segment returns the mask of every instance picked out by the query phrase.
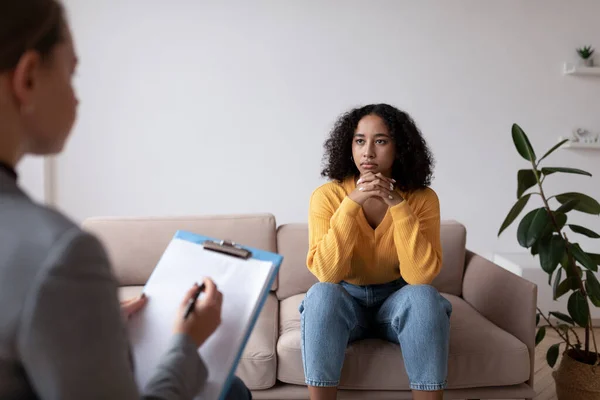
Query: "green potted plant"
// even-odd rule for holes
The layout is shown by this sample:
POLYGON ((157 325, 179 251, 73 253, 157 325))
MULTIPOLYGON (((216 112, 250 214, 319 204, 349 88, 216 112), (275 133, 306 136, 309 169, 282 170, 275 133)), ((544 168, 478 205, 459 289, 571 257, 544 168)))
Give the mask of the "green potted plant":
POLYGON ((594 52, 594 49, 590 46, 583 46, 585 47, 577 48, 576 50, 578 54, 581 58, 584 66, 591 67, 593 66, 593 58, 592 56, 594 52))
POLYGON ((559 366, 553 373, 559 400, 600 400, 600 358, 592 324, 590 307, 600 307, 600 284, 595 275, 600 263, 600 255, 584 251, 581 246, 570 238, 572 232, 592 238, 600 238, 598 234, 585 227, 568 223, 568 214, 575 211, 595 215, 600 214, 600 204, 594 199, 582 193, 570 192, 549 196, 544 189, 544 181, 557 173, 578 174, 592 177, 590 173, 579 169, 559 167, 541 167, 542 162, 568 140, 560 142, 545 153, 539 160, 527 136, 517 124, 512 125, 512 139, 519 154, 530 163, 530 167, 517 171, 517 199, 499 229, 498 236, 516 220, 531 199, 537 200, 540 206, 530 211, 520 220, 517 230, 517 242, 534 256, 539 256, 540 267, 548 274, 548 284, 552 286, 554 300, 568 294, 567 314, 555 311, 545 315, 538 307, 536 346, 543 340, 547 329, 554 329, 561 339, 549 347, 546 356, 547 362, 553 369, 562 350, 562 358, 559 366), (585 330, 582 336, 576 330, 577 325, 585 330), (546 322, 547 326, 539 326, 541 317, 546 322), (551 203, 556 203, 556 208, 551 208, 551 203))

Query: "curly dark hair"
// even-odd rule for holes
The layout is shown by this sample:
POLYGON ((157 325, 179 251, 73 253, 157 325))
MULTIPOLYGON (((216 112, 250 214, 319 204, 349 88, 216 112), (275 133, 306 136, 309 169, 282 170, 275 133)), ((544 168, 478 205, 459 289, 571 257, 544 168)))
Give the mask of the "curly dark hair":
POLYGON ((389 130, 396 146, 396 158, 392 170, 392 178, 396 180, 398 189, 408 192, 427 187, 431 184, 433 172, 434 159, 421 133, 412 119, 408 114, 388 104, 372 104, 348 111, 339 117, 324 145, 325 152, 323 161, 324 167, 320 175, 339 182, 353 176, 357 176, 359 172, 351 158, 352 152, 352 141, 359 121, 364 117, 370 115, 376 115, 383 119, 389 130))

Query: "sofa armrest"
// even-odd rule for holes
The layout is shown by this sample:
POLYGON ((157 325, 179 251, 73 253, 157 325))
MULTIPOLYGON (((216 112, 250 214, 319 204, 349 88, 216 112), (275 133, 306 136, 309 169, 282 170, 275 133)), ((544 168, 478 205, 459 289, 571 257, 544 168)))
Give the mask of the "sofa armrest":
POLYGON ((462 291, 463 299, 476 309, 481 314, 493 323, 514 336, 525 344, 529 349, 531 364, 531 372, 529 384, 533 387, 533 379, 535 355, 535 344, 536 326, 535 319, 537 303, 537 285, 523 278, 508 271, 473 252, 467 251, 465 260, 466 264, 462 291))

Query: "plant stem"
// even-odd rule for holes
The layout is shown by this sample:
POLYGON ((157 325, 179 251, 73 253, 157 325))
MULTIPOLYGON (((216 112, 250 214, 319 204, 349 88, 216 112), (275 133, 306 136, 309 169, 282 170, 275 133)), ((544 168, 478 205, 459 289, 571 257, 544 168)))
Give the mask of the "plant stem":
MULTIPOLYGON (((594 352, 598 354, 592 322, 591 310, 588 303, 588 321, 585 328, 585 346, 586 358, 589 354, 590 332, 593 340, 594 352)), ((578 280, 578 282, 580 285, 580 290, 586 302, 588 302, 588 295, 586 291, 582 280, 579 276, 579 271, 576 270, 575 265, 575 261, 572 255, 567 246, 567 251, 569 258, 569 263, 573 268, 578 280)), ((565 240, 569 243, 566 233, 563 233, 565 240)))
MULTIPOLYGON (((592 332, 592 341, 593 339, 594 350, 596 354, 596 361, 594 365, 600 365, 600 356, 599 356, 597 347, 595 335, 593 334, 593 330, 592 328, 590 329, 592 332)), ((591 319, 591 313, 590 316, 590 324, 589 322, 590 327, 592 326, 591 319)))
MULTIPOLYGON (((585 334, 585 348, 586 356, 589 355, 589 339, 590 333, 588 329, 586 329, 585 334)), ((590 325, 589 316, 588 317, 588 325, 590 325)))
POLYGON ((575 337, 577 341, 577 343, 580 347, 582 345, 581 341, 579 337, 573 327, 569 327, 570 331, 571 330, 575 337))
MULTIPOLYGON (((568 265, 570 266, 579 286, 579 290, 587 303, 587 294, 582 280, 577 269, 573 256, 570 250, 570 243, 565 232, 564 234, 561 228, 558 224, 554 215, 549 205, 543 189, 536 163, 532 160, 532 164, 535 178, 540 189, 540 194, 546 210, 549 215, 557 233, 563 236, 566 243, 565 247, 568 257, 568 265)), ((586 357, 589 357, 589 335, 591 330, 593 336, 593 329, 591 326, 591 314, 588 306, 588 321, 585 327, 585 347, 586 357)), ((596 354, 598 350, 595 348, 596 354)))
POLYGON ((554 329, 565 342, 567 345, 567 347, 571 347, 576 350, 577 350, 570 342, 567 337, 565 337, 561 331, 550 322, 549 318, 546 317, 540 309, 538 306, 537 309, 539 313, 552 329, 554 329))

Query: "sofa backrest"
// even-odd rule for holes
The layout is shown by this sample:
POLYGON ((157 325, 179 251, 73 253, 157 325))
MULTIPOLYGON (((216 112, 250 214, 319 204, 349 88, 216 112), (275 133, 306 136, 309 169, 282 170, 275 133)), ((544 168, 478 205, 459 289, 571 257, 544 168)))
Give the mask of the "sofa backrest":
MULTIPOLYGON (((277 295, 278 299, 284 299, 294 295, 305 293, 317 280, 309 271, 306 265, 306 261, 308 249, 308 224, 287 224, 279 227, 277 233, 278 251, 284 258, 280 271, 277 295)), ((460 296, 462 292, 462 280, 464 271, 466 238, 466 229, 464 225, 452 220, 443 220, 441 224, 441 237, 443 256, 443 265, 440 273, 432 283, 439 291, 460 296)))
MULTIPOLYGON (((272 252, 277 252, 276 235, 276 224, 274 216, 270 214, 254 214, 250 215, 229 215, 167 218, 161 217, 119 218, 113 217, 105 218, 89 218, 83 222, 82 228, 96 235, 104 245, 109 255, 116 276, 120 285, 144 285, 158 262, 161 256, 177 230, 183 230, 220 239, 230 240, 248 246, 272 252)), ((277 279, 272 289, 277 289, 277 279)))

